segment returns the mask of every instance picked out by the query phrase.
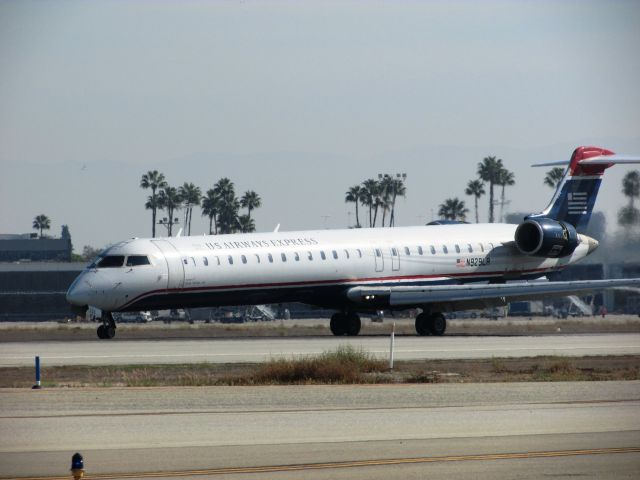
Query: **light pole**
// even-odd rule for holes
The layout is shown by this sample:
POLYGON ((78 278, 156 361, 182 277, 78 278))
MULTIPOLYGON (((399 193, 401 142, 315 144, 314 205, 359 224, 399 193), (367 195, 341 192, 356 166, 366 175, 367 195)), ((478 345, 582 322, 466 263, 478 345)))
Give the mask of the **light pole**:
POLYGON ((161 218, 157 223, 160 225, 164 225, 167 229, 168 237, 171 234, 173 225, 175 225, 179 224, 179 220, 178 217, 175 217, 172 222, 171 219, 166 217, 161 218))

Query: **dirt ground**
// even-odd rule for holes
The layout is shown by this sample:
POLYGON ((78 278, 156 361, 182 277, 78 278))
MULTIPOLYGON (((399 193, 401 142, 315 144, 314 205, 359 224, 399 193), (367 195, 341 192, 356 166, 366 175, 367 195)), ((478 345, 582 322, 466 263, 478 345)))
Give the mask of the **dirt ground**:
MULTIPOLYGON (((136 324, 124 323, 118 325, 118 339, 222 338, 243 337, 286 337, 309 336, 330 336, 328 319, 295 320, 233 324, 196 322, 192 324, 185 322, 176 322, 169 324, 157 321, 146 324, 136 324)), ((579 333, 640 332, 640 317, 631 315, 609 315, 605 318, 597 317, 588 317, 565 319, 557 319, 545 317, 518 317, 494 320, 478 319, 452 320, 448 321, 447 335, 522 335, 579 333)), ((60 323, 53 322, 0 322, 0 342, 31 341, 63 341, 86 340, 96 338, 97 323, 81 322, 60 323)), ((385 318, 384 322, 379 323, 363 317, 361 335, 388 335, 394 322, 397 335, 415 335, 413 319, 404 318, 385 318)))
MULTIPOLYGON (((385 367, 383 371, 365 375, 356 383, 450 383, 548 381, 633 380, 640 380, 640 356, 590 356, 577 358, 561 357, 497 358, 483 360, 440 360, 396 362, 393 372, 385 367)), ((202 363, 180 365, 88 366, 47 367, 42 369, 42 384, 44 388, 87 387, 123 387, 186 386, 280 384, 288 382, 266 380, 258 374, 263 364, 218 364, 202 363)), ((30 388, 34 382, 32 367, 12 367, 0 369, 0 388, 30 388)), ((299 383, 311 384, 328 382, 309 379, 299 383)))

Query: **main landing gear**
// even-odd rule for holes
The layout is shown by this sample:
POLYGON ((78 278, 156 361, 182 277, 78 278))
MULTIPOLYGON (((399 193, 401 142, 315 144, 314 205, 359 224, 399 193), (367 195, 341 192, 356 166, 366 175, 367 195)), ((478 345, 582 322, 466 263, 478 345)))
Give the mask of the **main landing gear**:
POLYGON ((116 324, 111 313, 112 312, 103 312, 101 317, 102 323, 97 330, 97 334, 98 338, 103 339, 111 339, 115 337, 116 331, 116 324))
POLYGON ((422 312, 416 317, 415 324, 416 333, 421 336, 425 336, 430 334, 436 336, 441 336, 445 333, 446 327, 446 320, 443 314, 438 312, 432 313, 422 312))
POLYGON ((360 318, 356 313, 350 312, 338 312, 331 317, 330 326, 331 332, 336 336, 341 336, 345 335, 352 336, 356 336, 359 334, 361 327, 361 322, 360 318))

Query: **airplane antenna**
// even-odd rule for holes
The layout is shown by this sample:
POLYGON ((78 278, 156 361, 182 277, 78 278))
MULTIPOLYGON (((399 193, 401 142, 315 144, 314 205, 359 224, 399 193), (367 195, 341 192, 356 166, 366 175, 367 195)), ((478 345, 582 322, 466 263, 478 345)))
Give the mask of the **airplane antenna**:
POLYGON ((177 237, 181 237, 181 235, 183 230, 184 229, 180 228, 176 236, 177 237))
POLYGON ((275 228, 274 230, 274 234, 275 233, 279 232, 280 224, 281 223, 278 223, 275 228))

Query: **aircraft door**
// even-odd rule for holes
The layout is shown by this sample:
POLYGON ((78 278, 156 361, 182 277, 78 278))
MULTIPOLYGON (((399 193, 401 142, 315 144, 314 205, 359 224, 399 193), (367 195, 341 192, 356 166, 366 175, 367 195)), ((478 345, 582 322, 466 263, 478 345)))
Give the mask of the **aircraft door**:
POLYGON ((167 288, 170 289, 178 289, 183 287, 184 283, 184 269, 181 257, 175 247, 168 240, 152 240, 153 243, 160 249, 164 256, 167 266, 168 271, 167 288))
POLYGON ((378 272, 382 272, 384 269, 384 258, 382 253, 382 249, 378 248, 374 248, 375 267, 375 271, 378 272))
POLYGON ((399 250, 395 247, 391 247, 390 251, 391 253, 391 258, 392 270, 397 272, 400 268, 400 261, 399 250))

